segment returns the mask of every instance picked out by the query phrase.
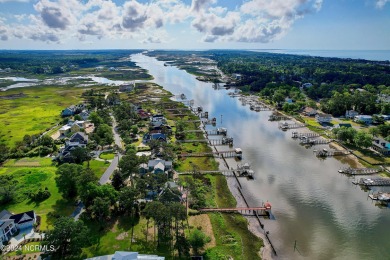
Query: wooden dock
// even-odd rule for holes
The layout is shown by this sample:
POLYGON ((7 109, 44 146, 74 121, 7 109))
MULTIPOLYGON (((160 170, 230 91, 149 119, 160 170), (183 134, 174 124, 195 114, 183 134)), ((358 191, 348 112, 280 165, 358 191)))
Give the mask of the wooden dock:
POLYGON ((360 185, 368 187, 369 186, 390 186, 390 178, 362 178, 357 182, 355 181, 351 183, 353 183, 357 185, 360 185))
POLYGON ((301 128, 305 127, 305 124, 293 123, 289 123, 285 122, 281 123, 281 121, 278 126, 279 128, 283 130, 294 129, 301 128))
POLYGON ((259 214, 259 212, 267 211, 271 210, 271 207, 239 207, 237 208, 202 208, 198 210, 201 212, 218 212, 235 213, 233 212, 246 213, 255 214, 255 213, 259 214))
POLYGON ((233 144, 233 138, 231 137, 224 137, 221 139, 193 139, 181 140, 177 140, 178 143, 208 143, 213 146, 225 145, 229 145, 232 146, 233 144))
POLYGON ((236 177, 234 176, 241 177, 245 177, 252 180, 255 178, 253 176, 254 172, 252 171, 241 171, 237 169, 233 169, 235 170, 225 170, 205 171, 200 171, 192 172, 194 171, 188 172, 177 172, 178 175, 193 175, 200 174, 205 175, 203 174, 218 175, 223 175, 227 177, 236 177), (237 173, 237 175, 234 174, 237 173))
POLYGON ((269 121, 280 121, 285 120, 283 121, 287 120, 291 120, 291 118, 286 116, 276 115, 270 115, 269 117, 269 121))
POLYGON ((375 168, 353 168, 349 167, 347 168, 343 168, 339 170, 339 173, 342 173, 350 175, 369 175, 373 174, 378 173, 382 170, 375 168))
POLYGON ((223 158, 221 157, 228 158, 242 158, 242 153, 239 153, 233 150, 229 150, 231 151, 224 151, 212 152, 194 153, 183 153, 178 156, 181 157, 212 157, 223 158))
POLYGON ((321 139, 315 139, 303 138, 300 142, 300 144, 305 145, 316 145, 329 144, 332 140, 320 138, 321 139))
POLYGON ((293 132, 292 133, 292 138, 300 138, 298 139, 307 138, 311 138, 320 137, 320 134, 312 132, 304 133, 300 133, 296 131, 295 131, 293 132))
POLYGON ((318 151, 313 151, 315 152, 317 157, 325 157, 340 156, 347 155, 351 153, 349 151, 341 150, 331 150, 323 149, 318 151))

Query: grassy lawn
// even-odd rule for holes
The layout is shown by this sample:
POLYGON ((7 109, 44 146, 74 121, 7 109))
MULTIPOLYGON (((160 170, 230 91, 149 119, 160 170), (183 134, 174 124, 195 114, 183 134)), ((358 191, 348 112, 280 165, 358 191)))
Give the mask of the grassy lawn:
POLYGON ((102 159, 106 160, 110 160, 114 159, 115 155, 114 153, 106 152, 102 153, 101 153, 99 157, 102 159))
POLYGON ((54 219, 48 218, 48 212, 55 212, 60 215, 69 216, 74 209, 73 202, 69 202, 63 199, 57 188, 55 180, 56 174, 56 167, 49 165, 48 158, 26 158, 19 160, 12 160, 7 162, 6 166, 0 167, 0 177, 3 178, 7 176, 9 177, 13 177, 14 185, 14 201, 1 207, 15 213, 19 213, 31 210, 35 210, 36 214, 41 215, 41 229, 44 230, 51 227, 54 219), (51 195, 48 199, 38 202, 31 200, 26 193, 31 192, 35 193, 40 189, 45 190, 43 189, 47 188, 51 195), (44 166, 36 167, 20 166, 20 163, 28 163, 33 164, 41 164, 44 166))
MULTIPOLYGON (((91 160, 89 163, 89 166, 95 174, 95 175, 99 180, 102 175, 103 175, 105 171, 108 167, 110 163, 109 162, 107 163, 104 161, 95 160, 91 160)), ((84 162, 84 166, 87 167, 88 162, 84 162)))
POLYGON ((8 145, 13 146, 16 141, 21 141, 24 135, 29 134, 29 135, 42 133, 56 124, 61 120, 60 114, 63 109, 70 105, 79 103, 81 99, 82 88, 76 88, 69 86, 45 86, 43 87, 32 87, 20 89, 12 89, 4 92, 0 92, 0 96, 6 96, 23 92, 26 96, 14 99, 0 99, 0 122, 2 122, 2 126, 0 129, 0 141, 8 145))

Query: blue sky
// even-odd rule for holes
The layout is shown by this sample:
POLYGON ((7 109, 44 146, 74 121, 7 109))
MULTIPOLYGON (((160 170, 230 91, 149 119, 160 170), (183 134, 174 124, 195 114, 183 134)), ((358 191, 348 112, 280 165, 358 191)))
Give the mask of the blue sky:
POLYGON ((133 48, 152 49, 218 49, 222 48, 237 49, 314 49, 337 50, 390 50, 390 0, 129 0, 0 0, 0 49, 129 49, 133 48))

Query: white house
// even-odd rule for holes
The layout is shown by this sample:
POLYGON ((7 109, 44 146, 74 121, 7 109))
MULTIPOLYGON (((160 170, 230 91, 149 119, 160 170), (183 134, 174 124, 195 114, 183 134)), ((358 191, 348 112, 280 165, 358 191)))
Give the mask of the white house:
POLYGON ((364 122, 366 124, 371 124, 372 122, 372 116, 366 115, 358 115, 354 117, 354 121, 357 122, 364 122))
POLYGON ((359 113, 357 111, 353 110, 347 110, 345 114, 345 117, 351 119, 356 118, 354 117, 359 115, 359 113))
POLYGON ((322 123, 330 123, 332 119, 332 116, 329 114, 317 114, 315 117, 317 122, 321 124, 322 123))
POLYGON ((17 231, 18 230, 20 230, 33 227, 33 226, 36 221, 36 216, 34 211, 30 211, 17 214, 13 214, 6 210, 4 210, 0 212, 0 243, 8 241, 17 231))

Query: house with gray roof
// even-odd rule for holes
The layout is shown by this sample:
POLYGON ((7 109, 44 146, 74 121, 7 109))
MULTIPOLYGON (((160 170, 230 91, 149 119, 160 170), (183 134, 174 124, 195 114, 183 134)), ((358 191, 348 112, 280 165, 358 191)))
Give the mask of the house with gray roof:
POLYGON ((24 229, 33 227, 33 226, 36 221, 36 216, 34 211, 30 211, 17 214, 13 214, 6 210, 4 210, 0 212, 0 243, 2 243, 8 241, 18 230, 22 230, 24 229))

